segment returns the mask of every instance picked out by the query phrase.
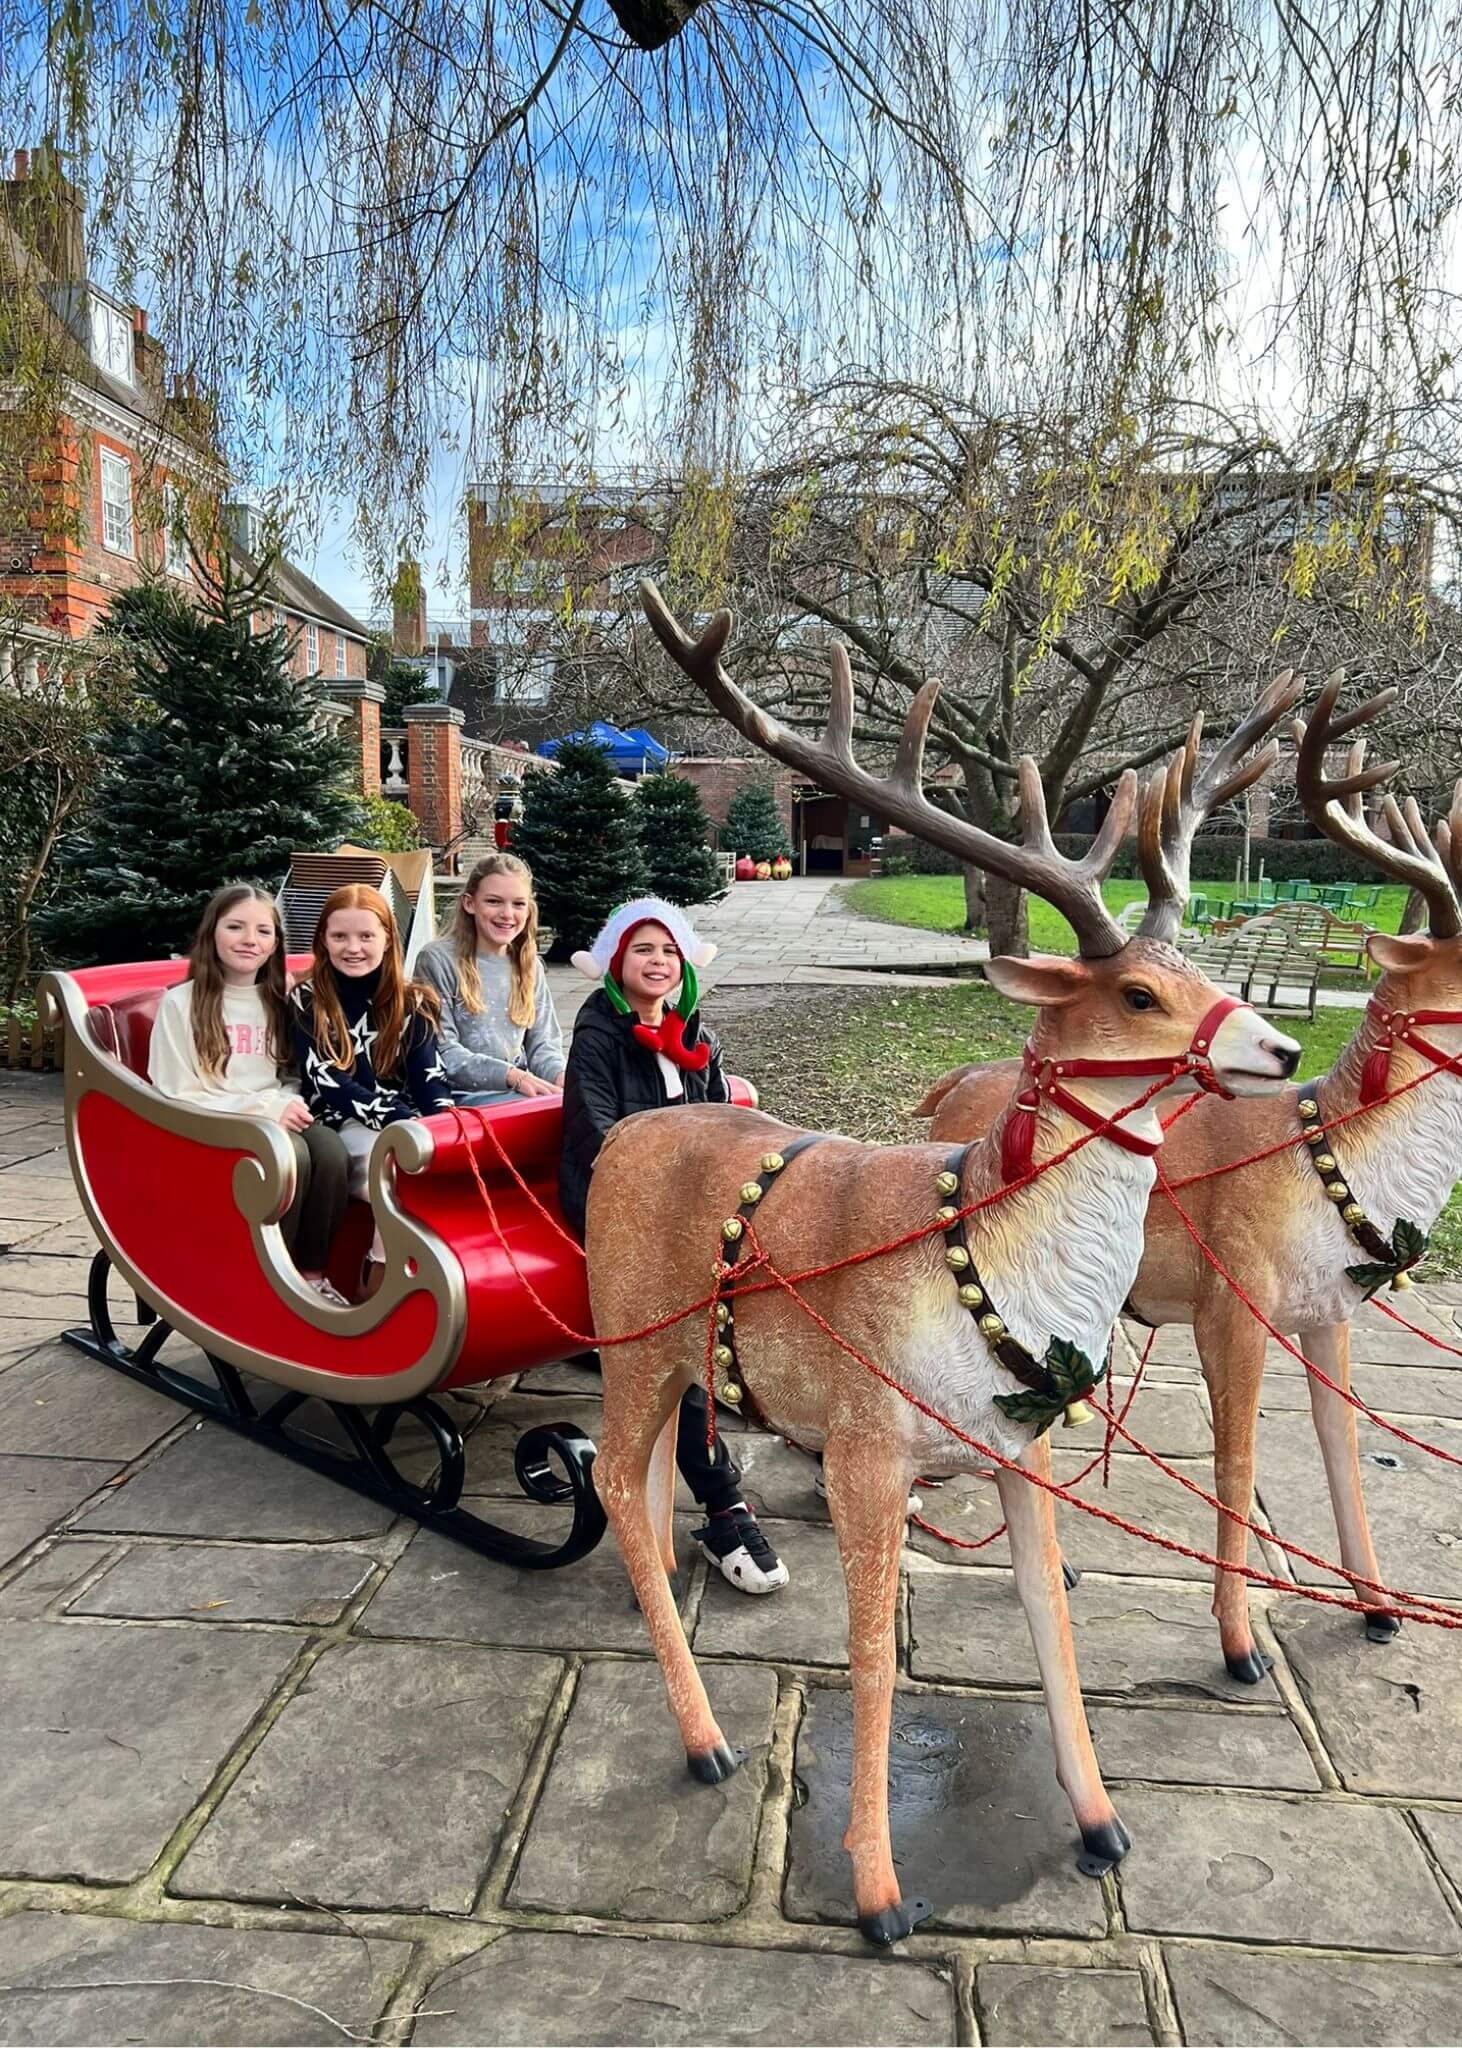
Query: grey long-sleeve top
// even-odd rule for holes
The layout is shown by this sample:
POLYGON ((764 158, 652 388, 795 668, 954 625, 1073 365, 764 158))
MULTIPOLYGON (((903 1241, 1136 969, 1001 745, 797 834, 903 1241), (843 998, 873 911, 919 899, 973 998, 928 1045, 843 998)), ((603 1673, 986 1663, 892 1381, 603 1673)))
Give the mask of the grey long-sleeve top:
POLYGON ((453 942, 446 938, 433 941, 420 952, 412 971, 438 991, 442 999, 440 1037, 441 1057, 454 1092, 461 1094, 482 1090, 506 1090, 508 1067, 520 1068, 549 1083, 561 1080, 566 1062, 562 1036, 541 960, 536 962, 534 1017, 525 1028, 511 1022, 508 1012, 511 989, 511 963, 506 956, 477 955, 484 1008, 475 1014, 462 1002, 453 942))

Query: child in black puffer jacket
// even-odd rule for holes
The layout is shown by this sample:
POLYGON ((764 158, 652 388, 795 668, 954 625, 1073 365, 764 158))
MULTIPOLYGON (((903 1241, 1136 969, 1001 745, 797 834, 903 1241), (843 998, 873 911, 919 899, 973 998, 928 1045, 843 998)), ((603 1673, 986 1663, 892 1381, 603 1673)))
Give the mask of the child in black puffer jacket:
MULTIPOLYGON (((578 1012, 565 1074, 560 1196, 565 1217, 582 1238, 592 1168, 610 1128, 628 1114, 684 1103, 726 1102, 729 1097, 715 1040, 700 1026, 696 967, 708 964, 716 948, 700 943, 682 912, 660 899, 642 898, 617 909, 587 952, 574 955, 575 965, 602 984, 578 1012)), ((707 1451, 706 1393, 697 1385, 682 1397, 676 1454, 680 1472, 709 1519, 695 1535, 705 1555, 739 1591, 761 1594, 785 1586, 789 1575, 740 1494, 741 1473, 719 1436, 714 1454, 707 1451)))

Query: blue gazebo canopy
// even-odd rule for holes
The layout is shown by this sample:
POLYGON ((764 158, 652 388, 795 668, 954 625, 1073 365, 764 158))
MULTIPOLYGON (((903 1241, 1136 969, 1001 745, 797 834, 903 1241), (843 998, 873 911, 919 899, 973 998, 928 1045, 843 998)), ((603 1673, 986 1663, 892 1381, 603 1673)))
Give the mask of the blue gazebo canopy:
POLYGON ((587 730, 542 742, 537 750, 541 756, 553 758, 566 740, 590 742, 606 752, 617 772, 624 775, 642 774, 663 768, 670 760, 669 750, 642 728, 623 730, 603 721, 594 721, 587 730))

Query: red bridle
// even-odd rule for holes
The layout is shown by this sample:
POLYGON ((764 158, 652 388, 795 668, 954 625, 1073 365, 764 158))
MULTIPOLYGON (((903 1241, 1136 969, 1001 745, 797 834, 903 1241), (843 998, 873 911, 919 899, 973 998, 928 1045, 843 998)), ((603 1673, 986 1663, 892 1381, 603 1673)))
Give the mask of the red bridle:
POLYGON ((1462 1060, 1462 1054, 1449 1054, 1423 1037, 1415 1027, 1422 1025, 1462 1025, 1462 1010, 1387 1010, 1375 996, 1367 1004, 1367 1015, 1381 1020, 1383 1038, 1366 1058, 1362 1073, 1359 1103, 1366 1105, 1378 1100, 1388 1092, 1390 1059, 1396 1043, 1401 1043, 1418 1052, 1437 1068, 1455 1068, 1462 1060))
POLYGON ((1064 1084, 1073 1079, 1193 1079, 1201 1091, 1226 1096, 1230 1093, 1217 1079, 1212 1063, 1212 1046, 1220 1026, 1231 1013, 1253 1007, 1234 995, 1221 995, 1199 1021, 1187 1051, 1175 1057, 1066 1059, 1055 1061, 1040 1057, 1028 1041, 1021 1060, 1029 1082, 1015 1098, 1016 1114, 1008 1118, 1002 1143, 1002 1173, 1007 1183, 1028 1173, 1033 1153, 1035 1128, 1042 1099, 1050 1101, 1083 1126, 1130 1153, 1151 1159, 1163 1143, 1128 1131, 1080 1099, 1064 1084))

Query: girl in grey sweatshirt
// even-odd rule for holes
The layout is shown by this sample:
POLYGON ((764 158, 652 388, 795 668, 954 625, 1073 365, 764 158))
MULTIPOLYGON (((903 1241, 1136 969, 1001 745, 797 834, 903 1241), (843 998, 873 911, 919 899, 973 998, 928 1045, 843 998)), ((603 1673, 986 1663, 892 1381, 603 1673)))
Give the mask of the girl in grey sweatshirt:
POLYGON ((455 1099, 468 1104, 560 1093, 565 1062, 562 1036, 537 948, 537 910, 529 867, 513 855, 499 852, 479 862, 466 879, 448 933, 422 950, 413 971, 441 995, 440 1052, 455 1099))

